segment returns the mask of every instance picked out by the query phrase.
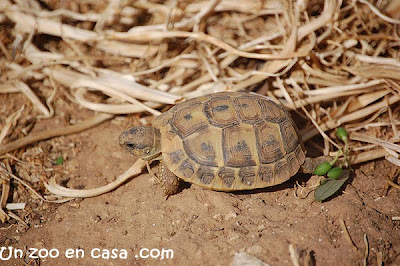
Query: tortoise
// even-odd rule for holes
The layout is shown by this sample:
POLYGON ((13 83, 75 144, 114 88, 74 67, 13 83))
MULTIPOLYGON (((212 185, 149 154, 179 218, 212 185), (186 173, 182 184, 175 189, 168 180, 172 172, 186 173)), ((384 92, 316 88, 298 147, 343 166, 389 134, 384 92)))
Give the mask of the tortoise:
POLYGON ((164 191, 167 197, 178 192, 178 178, 205 188, 220 191, 227 191, 248 190, 267 187, 283 183, 293 176, 303 167, 302 172, 311 173, 320 159, 314 162, 305 156, 305 150, 300 138, 297 128, 288 111, 268 98, 259 94, 247 92, 220 92, 189 99, 176 105, 166 112, 154 119, 151 126, 135 126, 123 132, 119 137, 120 145, 134 155, 150 162, 157 160, 161 161, 159 176, 164 183, 164 191))

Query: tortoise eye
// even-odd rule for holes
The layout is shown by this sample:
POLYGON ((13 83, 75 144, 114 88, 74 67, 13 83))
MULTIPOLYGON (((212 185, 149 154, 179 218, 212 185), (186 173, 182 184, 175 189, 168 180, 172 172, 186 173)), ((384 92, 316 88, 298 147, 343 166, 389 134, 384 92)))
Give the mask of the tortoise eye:
POLYGON ((126 146, 131 149, 134 149, 135 147, 136 146, 132 143, 126 143, 126 146))

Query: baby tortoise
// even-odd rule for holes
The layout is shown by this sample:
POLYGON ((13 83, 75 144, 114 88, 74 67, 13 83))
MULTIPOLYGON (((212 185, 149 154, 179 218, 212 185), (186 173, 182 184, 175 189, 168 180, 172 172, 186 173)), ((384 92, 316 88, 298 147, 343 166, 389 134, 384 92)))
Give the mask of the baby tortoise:
POLYGON ((178 178, 203 187, 219 191, 228 191, 247 190, 272 186, 285 182, 302 168, 302 172, 311 173, 317 164, 325 159, 307 158, 296 127, 288 112, 281 106, 261 95, 245 92, 219 92, 191 99, 176 105, 153 121, 153 126, 139 126, 133 127, 123 132, 119 139, 121 145, 132 154, 150 162, 157 160, 161 161, 160 172, 160 177, 164 184, 164 189, 167 196, 177 193, 179 185, 178 178))

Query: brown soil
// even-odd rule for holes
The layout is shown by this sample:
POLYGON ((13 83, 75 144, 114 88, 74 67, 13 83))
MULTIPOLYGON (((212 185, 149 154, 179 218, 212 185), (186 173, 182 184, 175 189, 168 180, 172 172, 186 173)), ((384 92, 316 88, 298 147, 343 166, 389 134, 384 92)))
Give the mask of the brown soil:
MULTIPOLYGON (((395 168, 384 160, 357 166, 355 173, 342 192, 326 202, 314 202, 312 193, 305 200, 294 197, 294 185, 296 180, 305 185, 311 186, 317 179, 308 175, 297 175, 284 184, 271 188, 241 193, 227 193, 205 190, 194 185, 185 187, 180 193, 165 200, 160 185, 146 173, 134 178, 114 191, 101 196, 68 202, 63 204, 41 203, 27 191, 18 197, 20 202, 27 202, 26 210, 14 212, 30 226, 25 228, 14 220, 6 224, 0 224, 0 246, 11 246, 15 248, 28 248, 57 249, 61 254, 56 258, 45 258, 40 260, 41 265, 186 265, 231 265, 236 252, 245 252, 271 265, 292 265, 288 245, 293 244, 305 257, 308 252, 317 265, 363 265, 365 249, 364 234, 369 242, 368 265, 376 265, 377 256, 381 251, 385 265, 400 265, 400 222, 390 219, 400 214, 400 191, 386 188, 386 177, 395 174, 395 168), (127 259, 94 259, 89 253, 95 248, 103 250, 127 250, 127 259), (157 255, 157 250, 173 249, 174 258, 139 258, 140 251, 149 254, 142 248, 154 249, 153 255, 157 255), (65 258, 66 249, 82 249, 85 253, 84 258, 65 258), (340 219, 344 220, 350 235, 358 249, 354 249, 345 237, 340 224, 340 219)), ((105 185, 128 168, 136 160, 120 147, 117 140, 121 131, 138 122, 131 116, 116 118, 88 131, 70 136, 61 137, 31 146, 26 151, 34 153, 40 147, 52 146, 51 150, 43 160, 47 160, 56 153, 64 154, 65 162, 55 171, 60 181, 68 187, 86 189, 105 185)), ((93 113, 75 108, 60 101, 57 105, 58 118, 36 122, 33 132, 65 124, 69 121, 91 117, 93 113)), ((6 100, 11 105, 23 99, 22 95, 1 96, 0 102, 6 100)), ((23 259, 13 259, 0 264, 5 265, 22 265, 23 259)), ((15 181, 16 192, 24 189, 15 181)))

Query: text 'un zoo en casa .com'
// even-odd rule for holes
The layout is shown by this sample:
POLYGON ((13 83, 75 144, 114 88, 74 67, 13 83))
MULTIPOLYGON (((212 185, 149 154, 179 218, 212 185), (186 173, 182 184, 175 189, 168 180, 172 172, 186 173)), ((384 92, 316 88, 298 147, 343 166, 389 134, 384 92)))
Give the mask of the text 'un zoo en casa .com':
POLYGON ((94 248, 87 250, 79 248, 70 248, 63 251, 56 248, 47 249, 43 248, 39 249, 35 248, 20 249, 9 246, 4 248, 4 246, 0 248, 0 261, 5 261, 13 259, 22 259, 27 257, 30 259, 53 259, 63 257, 69 259, 81 259, 87 257, 95 259, 101 259, 105 260, 120 259, 126 260, 133 255, 137 259, 154 259, 161 260, 174 258, 174 252, 172 249, 142 248, 136 254, 130 254, 127 249, 121 249, 113 248, 115 249, 94 248))

